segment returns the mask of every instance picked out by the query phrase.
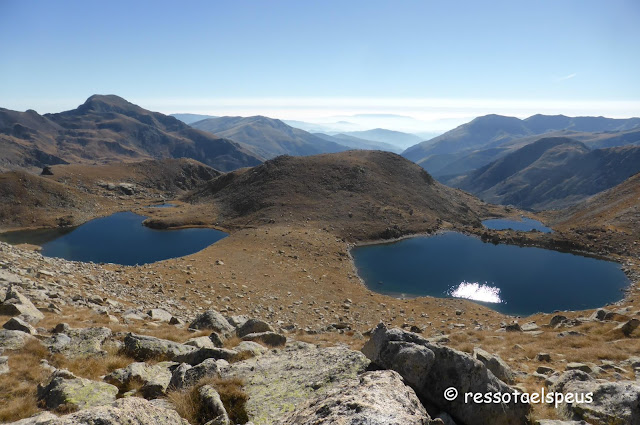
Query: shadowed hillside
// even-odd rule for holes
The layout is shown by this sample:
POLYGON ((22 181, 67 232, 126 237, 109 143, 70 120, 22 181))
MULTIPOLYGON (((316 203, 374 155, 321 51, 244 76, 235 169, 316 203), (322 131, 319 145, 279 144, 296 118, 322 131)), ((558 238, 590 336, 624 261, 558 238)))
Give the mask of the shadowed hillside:
POLYGON ((175 118, 146 110, 115 95, 94 95, 76 109, 60 113, 41 116, 34 111, 20 112, 0 110, 0 168, 30 168, 63 163, 90 163, 96 161, 103 163, 117 161, 139 161, 143 159, 151 159, 189 157, 224 171, 258 164, 262 161, 254 154, 232 141, 215 137, 208 133, 193 129, 175 118))
POLYGON ((188 196, 187 200, 194 203, 215 202, 224 222, 239 225, 267 222, 319 222, 345 236, 354 234, 367 237, 391 237, 414 231, 422 231, 434 227, 438 219, 452 223, 479 225, 478 214, 472 210, 481 204, 474 198, 438 183, 422 168, 395 154, 378 151, 351 151, 342 153, 303 157, 281 156, 256 167, 233 172, 219 177, 188 196))
POLYGON ((635 146, 590 150, 583 144, 569 138, 544 138, 523 147, 475 171, 458 181, 455 185, 476 195, 488 202, 514 205, 519 207, 537 210, 566 207, 594 194, 614 186, 640 170, 640 148, 635 146))

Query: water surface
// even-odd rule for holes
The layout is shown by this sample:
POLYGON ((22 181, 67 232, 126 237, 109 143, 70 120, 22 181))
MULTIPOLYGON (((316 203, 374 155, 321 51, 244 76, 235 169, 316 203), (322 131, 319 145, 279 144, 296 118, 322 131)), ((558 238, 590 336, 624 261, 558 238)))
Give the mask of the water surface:
POLYGON ((21 231, 0 234, 0 240, 14 244, 23 243, 42 245, 42 255, 50 257, 57 257, 75 261, 113 263, 125 265, 144 264, 187 255, 197 252, 228 235, 224 232, 207 228, 193 228, 170 230, 157 230, 141 225, 146 217, 129 212, 120 212, 107 217, 95 219, 75 228, 52 229, 21 231))
POLYGON ((483 221, 482 224, 487 228, 497 230, 505 230, 509 229, 519 231, 529 231, 536 230, 545 233, 552 233, 552 229, 540 222, 523 216, 520 221, 511 219, 491 219, 483 221))
POLYGON ((629 285, 629 281, 617 263, 539 248, 500 244, 484 243, 480 239, 452 232, 429 237, 415 237, 388 244, 369 245, 353 248, 352 253, 358 272, 368 288, 376 292, 394 296, 417 296, 456 297, 473 299, 503 313, 526 315, 538 312, 552 312, 556 310, 573 310, 595 308, 619 300, 623 297, 622 289, 629 285))

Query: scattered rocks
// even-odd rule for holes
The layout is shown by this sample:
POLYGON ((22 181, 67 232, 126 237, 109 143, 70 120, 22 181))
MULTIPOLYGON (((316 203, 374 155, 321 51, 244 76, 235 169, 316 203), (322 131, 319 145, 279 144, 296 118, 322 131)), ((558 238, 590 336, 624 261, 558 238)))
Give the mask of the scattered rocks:
POLYGON ((518 323, 513 323, 506 325, 504 329, 505 329, 506 332, 522 332, 523 330, 518 323))
POLYGON ((42 405, 48 409, 54 409, 62 407, 66 409, 81 409, 89 407, 110 404, 115 400, 118 393, 118 388, 107 383, 80 378, 65 370, 57 370, 51 376, 47 384, 38 386, 37 396, 42 405))
POLYGON ((569 319, 566 316, 562 315, 556 315, 552 317, 549 324, 550 327, 556 327, 564 322, 565 322, 569 319))
POLYGON ((431 423, 430 417, 412 389, 404 384, 401 376, 395 371, 383 371, 367 372, 357 378, 340 383, 330 390, 311 399, 283 419, 275 422, 279 425, 311 425, 350 424, 385 425, 391 424, 414 425, 427 425, 431 423))
POLYGON ((415 334, 396 329, 387 329, 382 323, 376 327, 362 351, 377 367, 392 368, 397 365, 390 353, 399 352, 398 346, 408 346, 412 344, 432 352, 433 356, 423 356, 427 359, 432 359, 422 366, 422 376, 403 376, 404 369, 396 370, 409 382, 421 382, 414 387, 419 397, 453 416, 455 420, 468 425, 481 425, 489 423, 497 425, 524 424, 530 408, 528 404, 516 403, 512 399, 510 403, 496 404, 483 404, 465 403, 464 398, 460 396, 452 400, 444 399, 444 391, 450 387, 454 387, 462 394, 469 392, 479 393, 496 392, 513 394, 514 390, 493 375, 484 364, 465 353, 446 347, 434 344, 415 334))
POLYGON ((217 348, 217 347, 214 343, 210 337, 205 336, 200 337, 191 338, 183 344, 191 346, 198 348, 217 348))

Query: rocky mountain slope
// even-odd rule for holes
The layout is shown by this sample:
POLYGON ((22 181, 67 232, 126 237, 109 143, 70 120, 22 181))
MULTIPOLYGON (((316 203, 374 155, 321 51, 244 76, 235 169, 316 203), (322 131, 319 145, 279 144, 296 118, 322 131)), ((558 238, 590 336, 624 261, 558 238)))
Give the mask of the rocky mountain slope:
POLYGON ((146 110, 114 95, 94 95, 76 109, 60 113, 41 116, 34 111, 20 112, 0 109, 0 166, 5 169, 16 168, 31 168, 64 163, 82 163, 124 161, 139 161, 143 159, 178 158, 185 157, 195 159, 215 168, 225 171, 260 164, 261 158, 230 140, 215 137, 208 133, 193 129, 175 118, 146 110))
POLYGON ((164 160, 149 160, 136 163, 117 163, 98 166, 77 164, 71 165, 59 165, 48 167, 46 175, 36 175, 21 171, 0 173, 0 229, 9 229, 19 227, 52 227, 78 225, 91 218, 102 215, 135 203, 140 197, 153 203, 178 196, 220 175, 220 172, 194 160, 186 159, 168 159, 164 160))
POLYGON ((632 146, 591 150, 580 142, 567 138, 542 138, 472 172, 459 180, 453 180, 449 183, 475 194, 487 202, 517 206, 523 208, 537 210, 566 207, 599 192, 615 186, 640 170, 640 147, 632 146))
POLYGON ((543 134, 547 137, 568 137, 581 141, 591 148, 612 147, 640 143, 640 118, 622 119, 613 119, 601 117, 576 117, 536 115, 523 120, 516 118, 497 115, 487 115, 473 120, 435 138, 411 147, 404 151, 402 155, 422 166, 435 176, 439 178, 468 172, 485 165, 525 145, 540 139, 543 134))
POLYGON ((241 143, 265 158, 271 158, 281 155, 290 155, 301 156, 344 151, 349 149, 333 141, 329 141, 302 130, 291 127, 279 120, 260 116, 251 117, 229 117, 211 118, 191 123, 192 127, 223 137, 228 138, 241 143))
POLYGON ((341 153, 302 157, 283 156, 266 162, 260 166, 229 173, 213 180, 189 195, 185 200, 198 204, 215 203, 222 219, 227 224, 297 221, 303 220, 323 223, 339 229, 342 234, 397 235, 419 228, 425 229, 440 220, 453 223, 479 225, 478 214, 473 210, 480 205, 478 201, 460 191, 441 185, 420 167, 395 154, 378 151, 351 151, 341 153))

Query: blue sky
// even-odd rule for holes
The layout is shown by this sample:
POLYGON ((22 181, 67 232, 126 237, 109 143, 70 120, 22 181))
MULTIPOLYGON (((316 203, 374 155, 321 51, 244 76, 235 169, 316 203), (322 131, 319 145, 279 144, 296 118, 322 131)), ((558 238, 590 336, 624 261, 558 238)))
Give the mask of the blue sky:
POLYGON ((156 1, 60 1, 0 0, 0 107, 49 113, 75 107, 93 93, 117 94, 148 109, 164 112, 189 112, 228 115, 262 114, 276 117, 322 121, 359 113, 398 114, 414 117, 432 128, 491 112, 524 117, 538 112, 626 117, 640 115, 640 4, 637 0, 469 1, 200 1, 178 2, 156 1))

